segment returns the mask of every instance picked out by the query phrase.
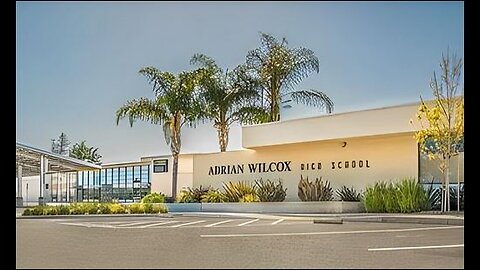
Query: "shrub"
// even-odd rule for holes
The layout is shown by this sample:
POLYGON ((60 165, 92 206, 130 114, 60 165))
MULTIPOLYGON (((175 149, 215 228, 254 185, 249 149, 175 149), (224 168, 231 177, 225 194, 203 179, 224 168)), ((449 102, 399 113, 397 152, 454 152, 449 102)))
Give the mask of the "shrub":
POLYGON ((134 203, 130 205, 129 204, 128 210, 130 214, 143 214, 145 212, 144 209, 144 204, 138 203, 134 203))
POLYGON ((329 201, 333 200, 333 191, 330 185, 329 181, 325 181, 325 184, 322 180, 322 177, 316 178, 315 182, 309 182, 308 177, 304 179, 302 175, 298 185, 298 194, 299 198, 303 201, 329 201))
POLYGON ((43 215, 44 213, 45 206, 39 205, 37 206, 36 206, 33 208, 31 213, 33 214, 31 215, 43 215))
POLYGON ((195 202, 192 194, 190 190, 188 189, 182 189, 177 196, 176 201, 180 203, 191 203, 195 202))
POLYGON ((255 189, 246 182, 241 181, 236 183, 230 182, 229 181, 226 185, 225 183, 222 184, 225 191, 225 195, 227 203, 228 202, 240 202, 240 199, 244 197, 245 195, 249 194, 256 195, 255 189))
POLYGON ((434 188, 433 183, 434 185, 434 178, 432 178, 432 180, 426 191, 427 200, 425 206, 422 208, 425 210, 439 210, 441 206, 441 189, 439 188, 434 188))
POLYGON ((32 210, 28 208, 24 210, 22 214, 22 216, 29 216, 33 215, 32 210))
POLYGON ((127 212, 127 210, 125 206, 118 203, 113 203, 109 205, 110 211, 113 214, 123 214, 127 212))
POLYGON ((102 203, 100 204, 99 204, 98 208, 98 212, 101 214, 111 214, 112 212, 111 213, 110 203, 102 203))
POLYGON ((340 187, 342 188, 336 190, 336 192, 339 197, 341 201, 352 201, 359 202, 361 199, 361 193, 356 191, 353 187, 349 188, 345 186, 340 187))
POLYGON ((153 204, 152 212, 153 211, 155 213, 168 213, 168 211, 167 207, 163 204, 153 204))
POLYGON ((57 206, 57 211, 58 215, 69 215, 70 213, 70 209, 68 205, 61 205, 57 206))
POLYGON ((210 189, 206 194, 202 195, 201 200, 201 202, 210 203, 218 203, 225 202, 226 200, 226 196, 218 190, 210 189))
POLYGON ((147 195, 143 198, 142 198, 141 202, 144 203, 165 203, 165 195, 161 193, 157 193, 155 192, 147 195))
POLYGON ((422 210, 428 200, 424 189, 422 185, 416 180, 412 178, 404 178, 398 183, 396 185, 397 196, 396 196, 400 212, 404 213, 417 212, 422 210))
POLYGON ((212 189, 210 186, 206 188, 202 187, 202 185, 198 186, 200 187, 194 188, 190 188, 182 189, 178 195, 177 196, 177 202, 184 203, 200 203, 202 199, 202 196, 208 193, 212 189))
POLYGON ((367 212, 383 212, 394 213, 401 212, 405 213, 419 211, 423 209, 427 203, 427 194, 422 185, 414 179, 409 178, 405 178, 394 185, 393 183, 377 182, 372 186, 368 186, 364 194, 364 204, 367 212))
POLYGON ((260 201, 257 195, 253 194, 246 194, 240 198, 239 202, 244 203, 254 202, 258 202, 260 201))
POLYGON ((392 188, 391 182, 389 186, 385 181, 376 182, 373 186, 367 186, 367 187, 364 193, 364 204, 367 212, 386 212, 386 204, 385 199, 388 194, 387 189, 392 188))
MULTIPOLYGON (((457 191, 456 187, 450 187, 450 209, 453 210, 457 210, 458 205, 457 198, 457 191)), ((463 184, 460 188, 460 210, 464 210, 464 186, 463 184)))
POLYGON ((46 215, 57 215, 58 213, 57 207, 53 206, 46 206, 44 209, 44 210, 43 214, 46 215))
POLYGON ((254 187, 259 200, 262 202, 281 202, 285 200, 287 188, 283 189, 282 181, 279 179, 278 185, 268 179, 265 182, 262 178, 258 180, 255 180, 255 184, 254 187))

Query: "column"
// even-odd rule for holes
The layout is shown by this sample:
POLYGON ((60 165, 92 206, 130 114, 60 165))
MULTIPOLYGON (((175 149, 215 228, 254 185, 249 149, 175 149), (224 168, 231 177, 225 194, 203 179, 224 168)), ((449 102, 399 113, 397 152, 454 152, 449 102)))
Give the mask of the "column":
POLYGON ((22 207, 23 205, 22 188, 22 165, 18 165, 17 178, 17 191, 16 206, 18 207, 22 207))
POLYGON ((43 198, 44 193, 45 175, 45 160, 44 155, 41 155, 40 160, 40 172, 39 191, 39 195, 38 204, 40 205, 44 205, 45 203, 44 196, 43 198))

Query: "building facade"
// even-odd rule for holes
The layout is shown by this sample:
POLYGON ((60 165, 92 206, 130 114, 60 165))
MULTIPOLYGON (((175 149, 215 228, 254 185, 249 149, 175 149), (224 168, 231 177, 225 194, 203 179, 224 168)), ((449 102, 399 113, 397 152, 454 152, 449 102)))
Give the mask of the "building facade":
MULTIPOLYGON (((299 119, 242 127, 242 144, 245 149, 225 152, 180 154, 179 160, 177 194, 185 187, 211 186, 222 190, 222 184, 231 181, 246 181, 252 183, 258 179, 280 180, 287 189, 286 201, 299 201, 297 194, 297 187, 301 177, 313 180, 320 178, 328 181, 334 190, 342 186, 353 187, 357 190, 365 190, 366 186, 378 181, 397 181, 404 178, 414 178, 426 183, 432 181, 441 183, 441 174, 435 161, 430 161, 420 153, 414 134, 419 126, 415 116, 420 103, 413 103, 404 105, 299 119)), ((123 202, 137 201, 149 192, 160 192, 168 196, 172 195, 172 156, 158 156, 154 157, 141 157, 139 162, 120 163, 103 165, 101 170, 84 171, 68 174, 56 173, 46 177, 51 186, 48 194, 51 200, 59 202, 74 201, 109 201, 113 199, 123 202)), ((463 171, 463 152, 451 161, 451 183, 464 182, 463 171)))

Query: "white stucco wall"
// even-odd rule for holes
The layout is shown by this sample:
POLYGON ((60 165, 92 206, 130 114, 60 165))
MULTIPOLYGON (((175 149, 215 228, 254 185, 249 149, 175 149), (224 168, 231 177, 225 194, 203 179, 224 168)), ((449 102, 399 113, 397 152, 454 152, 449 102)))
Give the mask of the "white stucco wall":
POLYGON ((246 180, 251 182, 260 178, 274 180, 282 179, 287 191, 286 201, 298 201, 297 186, 301 175, 312 180, 320 176, 329 181, 335 190, 343 185, 352 186, 359 190, 364 190, 365 186, 379 180, 390 180, 403 177, 418 177, 417 145, 413 137, 413 133, 409 134, 391 135, 346 139, 347 145, 343 148, 341 142, 337 141, 311 142, 307 143, 283 145, 257 148, 253 150, 247 150, 208 154, 198 154, 193 156, 193 168, 195 172, 193 176, 193 186, 212 186, 223 190, 221 182, 246 180), (249 173, 248 163, 261 163, 280 162, 282 161, 290 161, 291 172, 277 172, 249 173), (233 165, 244 164, 244 174, 209 175, 210 166, 233 165), (319 170, 301 170, 301 164, 312 163, 317 167, 320 161, 323 167, 319 170), (358 166, 360 160, 364 162, 363 169, 358 166), (349 161, 349 168, 344 168, 345 161, 349 161), (337 168, 338 162, 342 162, 342 169, 337 168), (356 168, 352 168, 352 161, 356 161, 356 168), (336 169, 332 169, 332 162, 335 162, 336 169), (366 168, 367 159, 370 168, 366 168))
POLYGON ((420 103, 413 103, 403 105, 350 112, 299 119, 295 119, 277 122, 242 127, 242 144, 244 148, 252 148, 293 143, 308 142, 324 140, 332 140, 346 138, 351 138, 367 136, 404 133, 414 131, 420 127, 415 116, 420 103), (411 119, 415 125, 410 124, 411 119))
MULTIPOLYGON (((157 158, 153 160, 160 159, 168 159, 168 172, 164 173, 153 173, 153 164, 151 170, 151 188, 152 192, 160 192, 168 196, 172 196, 172 182, 173 160, 171 156, 166 156, 157 158)), ((179 158, 178 174, 177 191, 177 195, 181 189, 185 187, 192 187, 193 181, 193 155, 180 155, 179 158)))

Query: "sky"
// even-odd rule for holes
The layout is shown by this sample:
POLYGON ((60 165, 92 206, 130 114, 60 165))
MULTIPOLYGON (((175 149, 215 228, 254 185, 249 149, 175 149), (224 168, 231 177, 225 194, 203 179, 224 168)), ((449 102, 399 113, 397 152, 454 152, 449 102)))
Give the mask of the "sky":
MULTIPOLYGON (((202 53, 214 58, 220 67, 231 69, 244 62, 247 52, 260 46, 260 32, 269 33, 279 39, 286 37, 290 48, 304 47, 313 50, 320 62, 320 72, 311 74, 298 85, 296 89, 315 89, 325 92, 335 103, 334 113, 397 105, 432 98, 429 82, 434 71, 438 71, 442 55, 447 49, 463 59, 464 49, 464 2, 164 2, 20 2, 16 1, 16 141, 50 151, 51 140, 65 132, 72 144, 85 140, 88 145, 98 147, 104 163, 131 161, 138 161, 140 157, 169 154, 161 126, 138 121, 131 128, 126 118, 117 125, 115 114, 117 109, 131 99, 142 97, 154 98, 151 86, 138 71, 143 67, 154 66, 161 70, 176 73, 195 68, 188 63, 193 53, 202 53)), ((194 128, 185 128, 182 132, 182 153, 214 152, 219 150, 215 128, 207 121, 194 128)), ((324 111, 293 103, 291 108, 281 109, 282 120, 323 115, 324 111)), ((241 127, 237 124, 231 127, 228 150, 241 149, 241 127)))

